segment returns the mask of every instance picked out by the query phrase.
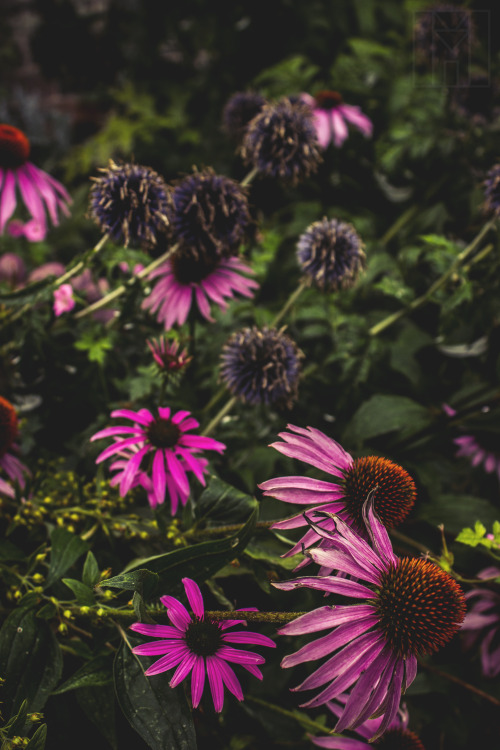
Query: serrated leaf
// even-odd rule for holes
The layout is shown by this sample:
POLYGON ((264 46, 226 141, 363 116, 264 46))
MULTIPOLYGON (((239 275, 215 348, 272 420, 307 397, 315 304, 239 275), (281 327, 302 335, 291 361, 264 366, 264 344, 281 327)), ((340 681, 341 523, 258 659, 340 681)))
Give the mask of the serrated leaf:
POLYGON ((51 534, 51 552, 50 565, 45 587, 49 587, 63 576, 66 572, 82 554, 88 550, 88 544, 84 540, 63 528, 56 527, 51 534))
MULTIPOLYGON (((144 675, 143 662, 130 649, 126 643, 122 643, 116 655, 114 665, 114 675, 116 695, 120 706, 125 716, 135 730, 152 750, 197 750, 196 738, 190 711, 187 704, 182 686, 172 689, 164 675, 156 675, 149 678, 144 675)), ((132 638, 130 643, 136 643, 132 638)))
POLYGON ((76 598, 78 604, 85 606, 92 606, 95 602, 95 597, 92 589, 91 589, 82 582, 75 579, 67 578, 63 578, 62 581, 72 591, 76 598))
POLYGON ((156 573, 146 569, 136 570, 122 573, 117 576, 101 581, 99 587, 108 587, 139 592, 144 598, 148 598, 152 596, 158 585, 158 576, 156 573))
POLYGON ((90 549, 86 557, 83 568, 82 580, 85 585, 92 588, 98 583, 100 577, 100 573, 97 561, 94 555, 90 549))
POLYGON ((404 396, 396 396, 380 394, 376 394, 362 404, 354 415, 344 435, 345 442, 358 445, 374 437, 391 432, 397 431, 401 437, 408 436, 427 426, 431 421, 431 414, 427 409, 414 401, 404 396))
POLYGON ((18 608, 7 617, 0 632, 0 673, 5 680, 2 711, 8 715, 18 710, 25 698, 30 712, 42 710, 47 699, 60 678, 62 670, 62 654, 58 643, 48 624, 45 620, 36 617, 32 608, 18 608))

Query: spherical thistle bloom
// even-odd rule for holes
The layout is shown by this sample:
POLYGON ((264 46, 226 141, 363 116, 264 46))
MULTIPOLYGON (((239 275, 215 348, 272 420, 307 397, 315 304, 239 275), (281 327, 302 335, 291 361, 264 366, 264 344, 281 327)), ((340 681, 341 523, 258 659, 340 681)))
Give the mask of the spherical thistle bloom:
POLYGON ((261 112, 250 123, 245 134, 241 151, 244 161, 265 176, 281 179, 295 184, 316 171, 321 160, 315 125, 310 108, 300 101, 292 103, 288 98, 282 98, 278 102, 265 104, 261 112))
MULTIPOLYGON (((496 677, 500 672, 500 591, 497 584, 494 588, 472 588, 465 596, 468 601, 472 603, 462 625, 463 638, 465 647, 470 649, 478 640, 480 643, 481 667, 483 675, 488 678, 496 677)), ((496 577, 500 578, 500 569, 492 566, 478 572, 478 578, 487 579, 496 577)))
POLYGON ((0 123, 0 234, 2 234, 17 205, 16 188, 20 192, 24 205, 32 218, 26 222, 15 221, 11 230, 14 236, 24 236, 31 242, 43 240, 48 231, 47 214, 55 227, 59 222, 59 211, 69 216, 69 205, 73 201, 63 186, 51 176, 28 161, 30 150, 29 140, 22 131, 10 125, 0 123))
POLYGON ((283 408, 291 408, 298 395, 298 384, 300 372, 300 362, 304 355, 293 340, 282 329, 253 327, 234 332, 224 346, 221 358, 222 362, 220 376, 233 395, 250 404, 274 405, 283 408))
POLYGON ((200 172, 196 171, 180 180, 168 193, 168 217, 172 228, 174 239, 194 255, 209 258, 225 257, 236 254, 240 246, 248 235, 251 224, 251 220, 246 192, 238 183, 231 179, 217 174, 211 169, 206 169, 200 172))
POLYGON ((500 164, 496 164, 488 171, 484 185, 484 195, 485 199, 484 204, 484 209, 495 216, 500 216, 500 164))
MULTIPOLYGON (((383 735, 374 745, 385 750, 426 750, 416 734, 408 729, 409 715, 406 707, 403 703, 383 735)), ((383 720, 382 716, 377 718, 368 719, 356 728, 355 733, 361 739, 344 737, 310 737, 311 741, 317 746, 334 750, 368 750, 374 746, 367 742, 379 728, 383 720)), ((326 705, 337 718, 341 716, 349 698, 349 694, 341 694, 333 701, 329 701, 326 705)))
POLYGON ((334 219, 329 220, 325 217, 321 221, 313 222, 300 237, 297 246, 297 256, 299 264, 305 276, 314 284, 323 290, 335 290, 352 287, 365 265, 365 256, 361 239, 351 224, 334 219))
POLYGON ((69 284, 63 284, 53 292, 53 310, 56 317, 60 316, 64 313, 71 311, 75 306, 76 302, 73 293, 73 289, 72 285, 68 283, 69 284))
POLYGON ((15 253, 3 253, 0 258, 0 282, 3 282, 13 289, 23 286, 26 280, 27 275, 25 263, 20 256, 15 253))
POLYGON ((263 107, 266 103, 266 99, 260 93, 247 91, 248 92, 237 92, 232 95, 227 102, 224 108, 222 118, 224 130, 231 136, 240 140, 244 134, 249 123, 256 115, 260 113, 263 107))
MULTIPOLYGON (((12 404, 6 399, 0 396, 0 467, 11 481, 17 482, 21 488, 25 487, 25 481, 24 474, 29 475, 30 473, 27 467, 14 455, 19 449, 16 441, 18 434, 18 420, 16 411, 12 404)), ((0 493, 12 498, 16 497, 13 487, 0 476, 0 493)))
POLYGON ((111 417, 132 420, 133 426, 119 425, 105 428, 91 437, 91 441, 111 436, 116 441, 100 453, 95 462, 99 463, 117 454, 123 458, 123 450, 135 446, 139 449, 131 455, 121 474, 119 489, 121 497, 125 496, 143 471, 141 467, 142 462, 148 455, 150 460, 145 472, 152 480, 155 499, 157 504, 164 503, 167 491, 173 506, 177 507, 178 499, 184 505, 189 495, 189 485, 187 473, 192 472, 201 483, 205 485, 204 472, 206 468, 206 462, 195 455, 203 450, 212 450, 222 453, 225 449, 225 445, 211 438, 189 433, 200 425, 191 415, 189 411, 182 410, 174 414, 169 407, 159 407, 157 418, 147 408, 135 412, 128 409, 119 409, 112 412, 111 417))
POLYGON ((308 553, 314 562, 338 571, 338 575, 304 577, 272 584, 283 591, 304 587, 357 599, 360 603, 343 605, 326 605, 305 614, 281 628, 279 632, 285 635, 300 635, 328 630, 326 634, 302 647, 295 653, 285 657, 281 665, 285 668, 325 657, 325 661, 294 690, 312 690, 320 688, 320 692, 301 706, 314 707, 328 703, 352 688, 335 729, 336 733, 358 727, 375 715, 383 718, 371 739, 376 739, 384 734, 395 718, 402 693, 415 679, 417 668, 417 656, 432 654, 447 643, 459 629, 465 614, 465 597, 460 587, 452 577, 431 561, 420 558, 398 558, 393 552, 387 531, 374 512, 372 499, 368 498, 363 508, 363 516, 369 541, 360 536, 337 516, 333 517, 334 531, 324 530, 311 519, 321 519, 323 514, 309 513, 309 520, 328 541, 328 549, 313 549, 308 553))
MULTIPOLYGON (((316 506, 314 510, 336 514, 359 532, 364 533, 363 514, 363 505, 369 493, 374 491, 375 509, 383 524, 389 528, 395 527, 405 519, 412 507, 416 498, 416 487, 412 478, 402 467, 383 457, 367 456, 354 459, 336 442, 317 429, 309 427, 303 428, 288 424, 289 432, 278 433, 284 441, 270 445, 286 456, 303 461, 338 479, 335 483, 303 476, 280 477, 268 480, 259 485, 266 495, 294 504, 316 506)), ((314 528, 308 528, 306 534, 285 556, 290 556, 319 541, 322 547, 327 545, 327 539, 321 540, 314 528)), ((308 526, 302 513, 274 524, 272 528, 287 529, 308 526)))
POLYGON ((152 291, 142 304, 142 308, 156 315, 158 322, 163 323, 165 330, 169 330, 174 324, 183 325, 186 321, 192 305, 194 296, 199 312, 208 322, 215 322, 210 313, 210 302, 215 302, 223 312, 227 309, 227 299, 231 299, 237 293, 249 298, 253 296, 253 290, 258 288, 258 283, 241 274, 253 274, 252 269, 237 257, 213 259, 195 255, 187 249, 179 249, 166 261, 149 275, 148 280, 158 279, 152 291))
MULTIPOLYGON (((196 582, 188 578, 182 580, 192 615, 179 600, 171 596, 161 596, 161 603, 166 607, 171 625, 135 623, 129 627, 142 635, 157 637, 161 640, 133 647, 133 653, 140 655, 160 655, 162 656, 145 671, 145 676, 152 676, 177 667, 169 683, 173 689, 191 673, 191 690, 192 704, 195 709, 201 701, 207 675, 215 710, 221 713, 224 700, 224 685, 240 702, 244 699, 242 688, 230 664, 238 664, 259 679, 263 677, 258 666, 266 660, 257 653, 234 647, 234 644, 255 645, 270 647, 277 646, 271 639, 258 633, 245 630, 232 630, 236 625, 246 625, 245 620, 227 620, 219 621, 206 618, 202 594, 196 582)), ((254 607, 245 611, 256 611, 254 607)))
POLYGON ((153 356, 154 361, 161 370, 167 373, 174 373, 179 371, 185 369, 192 359, 188 354, 187 349, 180 350, 180 343, 176 340, 169 341, 164 335, 158 339, 148 340, 146 342, 153 356))
POLYGON ((353 124, 365 137, 371 137, 373 130, 373 125, 371 121, 361 110, 358 106, 344 104, 341 95, 335 91, 325 90, 317 93, 314 97, 304 92, 301 96, 302 101, 312 109, 317 136, 320 146, 325 149, 331 141, 337 147, 341 147, 349 135, 347 123, 353 124))
POLYGON ((108 168, 99 169, 103 176, 92 178, 93 184, 90 193, 90 215, 100 227, 103 233, 109 233, 112 240, 116 242, 123 242, 126 248, 129 244, 141 246, 146 244, 156 245, 158 233, 164 233, 168 225, 167 208, 167 187, 162 177, 149 167, 133 164, 117 164, 110 160, 108 168))

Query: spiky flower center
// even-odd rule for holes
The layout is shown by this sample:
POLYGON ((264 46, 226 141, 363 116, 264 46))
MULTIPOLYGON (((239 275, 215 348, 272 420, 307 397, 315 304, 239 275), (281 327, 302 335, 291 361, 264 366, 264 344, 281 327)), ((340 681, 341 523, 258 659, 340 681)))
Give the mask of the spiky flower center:
POLYGON ((179 250, 172 255, 170 260, 173 273, 177 282, 183 285, 198 284, 206 278, 213 272, 220 262, 217 258, 199 254, 195 251, 186 248, 179 250))
POLYGON ((177 425, 173 423, 170 419, 166 419, 159 417, 147 427, 146 434, 149 442, 156 448, 171 448, 176 445, 181 434, 181 432, 177 425))
POLYGON ((21 166, 27 161, 30 151, 30 144, 28 139, 22 131, 12 126, 5 124, 0 124, 0 167, 7 168, 15 168, 21 166))
POLYGON ((323 109, 329 110, 335 108, 341 104, 343 100, 341 95, 337 91, 327 90, 322 90, 324 91, 317 92, 314 97, 316 104, 318 108, 323 109))
POLYGON ((352 225, 335 219, 329 220, 325 217, 322 221, 313 222, 300 237, 297 246, 297 257, 303 271, 318 286, 322 289, 331 289, 348 288, 354 284, 360 272, 364 267, 365 256, 361 239, 352 225))
POLYGON ((390 566, 388 570, 381 575, 380 586, 375 599, 375 605, 379 619, 379 625, 391 649, 400 656, 421 655, 433 653, 446 644, 458 630, 464 618, 466 609, 465 598, 461 588, 451 576, 434 563, 420 558, 402 558, 397 565, 390 566))
POLYGON ((411 731, 403 729, 390 729, 377 741, 373 745, 384 750, 425 750, 424 746, 416 734, 411 731))
POLYGON ((194 617, 188 626, 185 635, 185 640, 188 647, 191 652, 199 656, 211 656, 215 654, 223 644, 222 637, 222 633, 219 623, 194 617))
POLYGON ((13 406, 7 399, 0 397, 0 459, 8 451, 16 438, 18 433, 18 421, 16 412, 13 406))
POLYGON ((405 519, 413 505, 416 498, 416 486, 409 474, 400 466, 385 458, 374 456, 356 458, 351 467, 346 470, 342 483, 345 491, 346 507, 358 528, 364 529, 362 512, 364 504, 369 493, 374 490, 374 507, 382 522, 387 528, 393 528, 399 524, 405 519))

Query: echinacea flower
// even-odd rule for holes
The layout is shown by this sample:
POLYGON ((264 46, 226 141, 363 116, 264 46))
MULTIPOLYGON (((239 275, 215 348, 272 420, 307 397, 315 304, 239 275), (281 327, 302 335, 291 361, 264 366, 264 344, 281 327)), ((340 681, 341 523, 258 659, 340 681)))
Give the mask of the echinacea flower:
POLYGON ((185 323, 191 308, 194 296, 199 311, 206 320, 213 322, 210 312, 210 301, 216 303, 224 312, 227 308, 227 299, 231 299, 236 292, 248 298, 253 296, 253 289, 259 288, 257 282, 242 275, 254 273, 251 268, 236 257, 210 259, 200 256, 196 257, 190 251, 179 249, 171 257, 149 275, 148 280, 158 279, 152 291, 142 304, 142 308, 156 314, 157 319, 168 330, 176 323, 181 326, 185 323))
POLYGON ((54 314, 58 317, 64 313, 71 311, 75 306, 76 303, 73 294, 73 289, 72 285, 68 283, 69 284, 63 284, 54 291, 53 296, 54 299, 53 304, 53 308, 54 314))
POLYGON ((454 438, 454 443, 458 446, 457 457, 465 457, 469 459, 472 466, 475 467, 482 465, 486 473, 496 473, 500 482, 500 450, 496 449, 496 444, 497 435, 495 434, 494 438, 489 446, 483 445, 478 436, 470 435, 464 435, 454 438))
POLYGON ((168 215, 174 239, 194 257, 202 257, 208 260, 235 255, 248 234, 251 226, 251 220, 246 192, 237 182, 223 175, 217 175, 212 169, 208 168, 189 175, 178 181, 168 194, 168 215))
MULTIPOLYGON (((474 588, 466 593, 465 598, 472 603, 462 625, 462 631, 466 631, 464 635, 465 646, 471 648, 478 639, 480 643, 481 665, 483 676, 490 678, 496 677, 500 672, 500 593, 498 586, 494 584, 495 588, 474 588)), ((478 578, 485 579, 496 577, 500 578, 500 570, 495 565, 478 572, 478 578)))
MULTIPOLYGON (((408 729, 409 715, 404 703, 398 710, 394 718, 381 738, 376 743, 377 747, 387 750, 425 750, 423 744, 415 733, 408 729)), ((381 716, 377 718, 368 719, 356 728, 355 733, 361 738, 337 737, 310 737, 311 741, 318 747, 328 748, 328 750, 368 750, 374 746, 367 741, 377 732, 383 720, 381 716)), ((341 693, 334 701, 329 701, 326 705, 335 716, 339 718, 342 714, 349 696, 341 693)))
POLYGON ((309 107, 300 101, 292 102, 289 98, 285 97, 276 102, 265 104, 260 113, 251 120, 245 133, 241 150, 243 160, 264 176, 280 179, 295 184, 316 171, 321 161, 318 141, 311 111, 309 107))
POLYGON ((335 219, 328 220, 325 216, 322 220, 312 223, 299 238, 297 246, 297 258, 303 272, 308 279, 322 290, 336 290, 352 287, 365 265, 365 256, 361 239, 352 225, 335 219))
POLYGON ((24 223, 17 220, 12 229, 12 233, 16 236, 24 235, 31 242, 43 240, 47 233, 47 212, 54 227, 59 224, 58 211, 69 215, 68 205, 73 201, 63 186, 51 176, 28 161, 30 150, 29 140, 21 130, 10 125, 0 123, 0 234, 2 234, 17 205, 16 188, 20 191, 23 202, 32 219, 24 223))
POLYGON ((261 112, 262 108, 266 103, 266 99, 260 93, 247 91, 248 92, 236 92, 231 96, 224 107, 222 120, 225 131, 230 135, 239 140, 244 134, 249 123, 255 116, 261 112))
POLYGON ((178 499, 184 506, 189 495, 189 484, 186 472, 192 472, 201 483, 205 485, 204 472, 206 468, 206 461, 195 455, 203 450, 214 450, 221 453, 226 449, 225 445, 211 438, 189 433, 200 425, 191 415, 189 411, 182 410, 174 414, 169 407, 159 407, 157 418, 147 408, 135 412, 128 409, 119 409, 112 412, 111 417, 132 420, 133 426, 119 425, 105 428, 91 437, 91 441, 107 437, 113 437, 115 442, 100 453, 95 462, 99 463, 115 455, 122 459, 124 449, 128 450, 135 446, 139 450, 131 452, 120 476, 120 493, 122 497, 138 482, 143 472, 152 480, 155 500, 158 505, 164 503, 167 491, 171 499, 172 507, 177 507, 178 499), (147 469, 141 470, 141 462, 149 455, 150 460, 147 469))
POLYGON ((187 349, 179 350, 180 346, 179 341, 175 340, 168 341, 166 337, 163 336, 157 339, 147 340, 146 342, 153 356, 153 358, 159 369, 167 373, 172 373, 177 372, 185 368, 191 362, 192 357, 188 355, 187 349))
POLYGON ((228 387, 230 392, 245 402, 252 404, 260 403, 282 407, 291 408, 298 395, 298 384, 300 372, 300 361, 303 355, 293 340, 281 329, 254 326, 233 333, 224 346, 221 358, 221 379, 228 387))
MULTIPOLYGON (((354 459, 336 442, 317 429, 309 427, 303 428, 288 424, 289 432, 278 433, 284 441, 270 445, 286 456, 303 461, 337 478, 335 483, 303 476, 280 477, 268 480, 259 485, 265 494, 292 504, 317 506, 313 510, 334 513, 357 530, 363 532, 363 507, 368 494, 374 490, 375 509, 385 527, 392 528, 404 520, 412 507, 416 497, 416 487, 410 475, 400 466, 385 458, 374 456, 367 456, 354 459)), ((314 528, 309 528, 303 538, 288 552, 287 556, 295 554, 311 544, 320 540, 314 528)), ((308 525, 301 512, 298 516, 274 523, 272 528, 289 529, 308 525)), ((321 547, 328 541, 322 540, 321 547)))
POLYGON ((485 210, 495 216, 500 216, 500 164, 495 164, 488 172, 484 184, 484 195, 485 199, 484 206, 485 210))
POLYGON ((258 666, 266 660, 256 652, 235 648, 233 644, 257 645, 271 647, 277 646, 271 639, 258 633, 245 630, 232 630, 233 626, 246 624, 244 620, 225 620, 221 621, 206 619, 202 594, 195 581, 184 577, 182 581, 192 614, 185 607, 179 600, 171 596, 162 596, 161 601, 167 610, 171 625, 135 623, 129 627, 142 635, 157 637, 161 640, 133 647, 133 653, 140 655, 163 655, 144 672, 148 676, 155 675, 177 667, 168 685, 175 688, 191 673, 191 688, 192 704, 195 709, 201 700, 207 675, 215 710, 221 713, 224 701, 224 685, 241 702, 244 698, 241 686, 230 664, 238 664, 257 678, 262 679, 262 674, 258 666))
POLYGON ((100 169, 102 176, 92 179, 94 183, 90 193, 90 215, 100 227, 103 233, 108 232, 115 242, 123 241, 126 248, 130 243, 140 246, 147 244, 156 245, 158 234, 164 233, 168 225, 167 210, 167 187, 162 177, 149 167, 133 164, 117 164, 111 160, 108 167, 100 169))
POLYGON ((301 95, 301 100, 312 109, 318 141, 322 148, 326 148, 331 140, 336 147, 341 147, 348 136, 347 122, 353 125, 366 137, 372 137, 373 125, 371 121, 361 110, 358 106, 344 104, 341 95, 335 91, 324 90, 317 93, 314 97, 305 93, 301 95))
MULTIPOLYGON (((335 728, 336 733, 358 727, 375 714, 383 718, 371 739, 381 737, 396 717, 402 694, 415 678, 417 669, 417 656, 433 653, 446 644, 460 628, 466 610, 464 594, 455 580, 432 561, 421 558, 398 558, 393 552, 387 530, 374 512, 370 496, 363 506, 363 517, 369 542, 360 536, 337 516, 333 516, 333 533, 314 524, 319 534, 327 538, 328 549, 311 549, 308 554, 314 562, 337 571, 338 575, 304 577, 272 585, 286 591, 304 587, 357 599, 360 603, 343 605, 326 605, 300 616, 280 629, 280 633, 286 635, 301 635, 327 630, 327 634, 305 645, 295 653, 285 657, 281 665, 285 668, 326 657, 325 661, 294 690, 312 690, 320 688, 320 692, 301 706, 314 707, 325 704, 352 688, 335 728)), ((308 518, 320 519, 324 514, 311 512, 308 518)))
MULTIPOLYGON (((18 483, 21 488, 25 488, 25 481, 24 474, 29 475, 30 473, 28 469, 13 453, 18 451, 18 447, 15 442, 18 435, 18 420, 16 411, 12 404, 6 399, 0 396, 0 468, 4 470, 10 480, 18 483)), ((16 497, 13 487, 0 476, 0 493, 12 498, 16 497)))

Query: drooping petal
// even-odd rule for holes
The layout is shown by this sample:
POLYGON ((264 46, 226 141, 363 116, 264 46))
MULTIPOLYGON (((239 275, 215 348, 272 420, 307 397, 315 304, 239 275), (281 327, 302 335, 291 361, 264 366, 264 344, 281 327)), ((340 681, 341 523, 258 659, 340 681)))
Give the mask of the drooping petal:
POLYGON ((183 578, 182 581, 191 608, 196 617, 203 618, 204 614, 204 605, 202 595, 199 587, 194 580, 187 578, 183 578))

